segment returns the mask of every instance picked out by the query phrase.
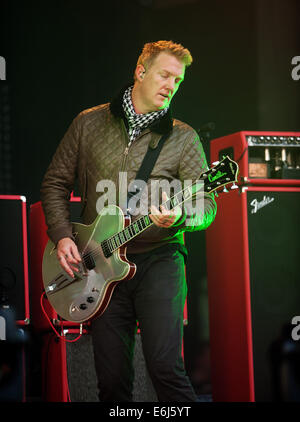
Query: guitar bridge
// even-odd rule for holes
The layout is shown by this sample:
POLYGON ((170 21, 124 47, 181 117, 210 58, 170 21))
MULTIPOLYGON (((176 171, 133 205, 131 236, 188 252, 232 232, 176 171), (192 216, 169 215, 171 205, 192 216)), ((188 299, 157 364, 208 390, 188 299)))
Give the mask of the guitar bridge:
POLYGON ((78 264, 79 270, 79 272, 74 272, 74 278, 73 278, 68 274, 64 271, 58 274, 56 278, 52 280, 52 281, 45 289, 46 294, 51 294, 55 293, 60 290, 77 281, 81 281, 83 276, 84 277, 88 275, 87 274, 84 270, 84 266, 82 264, 78 264))

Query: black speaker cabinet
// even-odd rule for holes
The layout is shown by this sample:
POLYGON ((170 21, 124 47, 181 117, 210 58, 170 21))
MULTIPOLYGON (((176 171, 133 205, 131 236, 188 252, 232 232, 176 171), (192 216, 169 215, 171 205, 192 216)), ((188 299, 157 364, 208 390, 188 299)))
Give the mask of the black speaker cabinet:
POLYGON ((0 195, 0 222, 1 242, 0 265, 0 286, 1 304, 5 303, 15 312, 15 318, 19 325, 25 325, 29 323, 29 291, 28 268, 27 224, 26 199, 24 196, 20 196, 0 195))
MULTIPOLYGON (((42 361, 42 372, 43 400, 53 402, 99 402, 98 393, 97 380, 95 371, 91 336, 88 332, 84 331, 82 335, 77 341, 71 342, 67 342, 59 338, 52 332, 43 334, 42 361)), ((140 335, 137 333, 134 359, 135 377, 133 395, 133 401, 138 402, 157 401, 156 395, 146 369, 145 363, 142 351, 140 335)), ((64 331, 66 340, 75 340, 79 335, 79 329, 71 328, 64 331)))
POLYGON ((17 326, 14 317, 9 308, 0 306, 0 402, 24 402, 26 399, 26 383, 27 379, 26 354, 26 335, 24 332, 23 328, 17 326))
POLYGON ((300 341, 293 338, 292 332, 295 327, 292 322, 293 318, 300 315, 300 187, 242 187, 240 191, 219 194, 218 203, 218 213, 215 221, 206 232, 208 289, 210 316, 210 340, 213 401, 251 401, 300 400, 300 341))

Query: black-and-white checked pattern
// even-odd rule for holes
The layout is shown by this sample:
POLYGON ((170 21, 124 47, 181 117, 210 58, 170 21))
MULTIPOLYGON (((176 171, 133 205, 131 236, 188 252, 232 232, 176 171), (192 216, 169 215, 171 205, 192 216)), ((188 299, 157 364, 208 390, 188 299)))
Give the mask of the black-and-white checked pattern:
POLYGON ((129 136, 130 142, 134 141, 141 132, 144 129, 154 122, 157 119, 161 118, 168 110, 168 108, 163 109, 158 111, 146 113, 147 114, 137 114, 134 109, 132 102, 131 92, 132 93, 133 86, 132 86, 125 90, 123 97, 123 103, 122 103, 124 111, 128 121, 129 127, 129 136))

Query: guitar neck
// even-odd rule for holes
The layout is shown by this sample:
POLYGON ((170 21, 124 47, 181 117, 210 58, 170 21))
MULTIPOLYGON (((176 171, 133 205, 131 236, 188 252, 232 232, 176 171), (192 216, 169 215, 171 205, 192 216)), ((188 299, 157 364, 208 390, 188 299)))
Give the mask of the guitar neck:
MULTIPOLYGON (((137 236, 153 224, 154 224, 150 218, 149 214, 140 217, 122 230, 109 238, 102 242, 102 246, 111 253, 113 252, 137 236)), ((162 205, 169 210, 171 210, 177 206, 181 205, 186 201, 190 199, 201 189, 203 190, 203 183, 197 183, 182 190, 161 204, 162 205)))

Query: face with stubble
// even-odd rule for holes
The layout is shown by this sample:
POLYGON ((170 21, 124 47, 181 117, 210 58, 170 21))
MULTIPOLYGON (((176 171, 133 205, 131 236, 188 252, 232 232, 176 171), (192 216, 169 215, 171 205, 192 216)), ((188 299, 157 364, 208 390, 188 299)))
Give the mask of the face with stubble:
POLYGON ((143 65, 138 65, 136 69, 136 79, 133 90, 132 95, 133 104, 136 112, 140 114, 159 110, 169 106, 171 101, 178 89, 182 81, 184 80, 185 66, 178 58, 173 55, 164 52, 160 52, 149 67, 146 70, 143 65))

